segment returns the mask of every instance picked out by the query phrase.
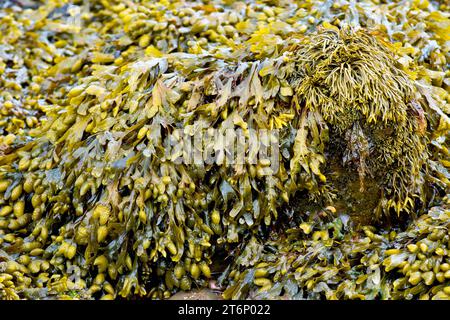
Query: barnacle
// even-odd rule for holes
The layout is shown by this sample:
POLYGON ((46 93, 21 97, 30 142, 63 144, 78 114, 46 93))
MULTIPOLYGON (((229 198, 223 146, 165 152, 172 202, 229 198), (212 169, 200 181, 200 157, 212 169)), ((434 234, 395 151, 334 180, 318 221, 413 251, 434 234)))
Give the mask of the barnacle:
MULTIPOLYGON (((384 299, 449 299, 449 271, 448 207, 449 165, 447 139, 449 124, 449 16, 444 5, 424 1, 394 2, 387 6, 368 1, 241 2, 219 1, 104 1, 53 0, 47 1, 6 1, 0 5, 0 247, 0 299, 89 298, 111 299, 139 296, 163 300, 178 291, 207 286, 219 271, 224 298, 235 298, 384 299), (268 158, 257 159, 258 146, 244 145, 249 160, 230 164, 227 152, 236 140, 210 138, 204 144, 215 153, 216 161, 200 163, 193 161, 177 161, 188 153, 187 145, 209 129, 250 138, 255 131, 277 132, 278 168, 268 158), (225 258, 226 269, 215 266, 225 258)), ((264 137, 265 146, 271 144, 275 134, 264 137)))

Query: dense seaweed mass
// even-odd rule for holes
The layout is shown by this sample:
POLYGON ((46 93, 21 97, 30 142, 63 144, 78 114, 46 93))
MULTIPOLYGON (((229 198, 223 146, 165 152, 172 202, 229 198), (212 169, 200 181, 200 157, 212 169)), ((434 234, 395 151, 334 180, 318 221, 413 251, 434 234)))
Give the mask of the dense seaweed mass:
POLYGON ((177 292, 212 287, 226 299, 450 299, 450 219, 448 142, 450 101, 450 6, 444 1, 411 0, 395 1, 255 1, 41 0, 6 0, 0 6, 0 299, 95 299, 138 298, 167 299, 177 292), (280 152, 271 160, 256 157, 262 146, 242 144, 246 162, 229 162, 227 156, 236 140, 213 137, 204 144, 217 161, 177 161, 186 154, 187 138, 193 140, 209 130, 223 134, 231 131, 248 138, 256 132, 270 132, 263 144, 275 143, 280 152))

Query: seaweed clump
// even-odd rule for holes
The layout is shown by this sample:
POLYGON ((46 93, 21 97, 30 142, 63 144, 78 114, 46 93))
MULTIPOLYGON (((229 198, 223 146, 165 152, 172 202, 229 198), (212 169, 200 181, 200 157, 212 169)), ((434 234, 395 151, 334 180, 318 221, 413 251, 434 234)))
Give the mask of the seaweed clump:
MULTIPOLYGON (((304 130, 309 131, 310 141, 314 141, 316 146, 309 149, 309 154, 322 162, 328 149, 315 141, 330 142, 328 148, 335 151, 328 152, 340 168, 333 173, 348 176, 359 176, 359 192, 363 193, 370 183, 375 184, 375 188, 381 191, 379 203, 375 209, 375 214, 378 218, 391 210, 399 214, 403 212, 412 212, 417 200, 425 199, 425 175, 427 152, 425 132, 426 122, 423 109, 418 101, 420 96, 408 76, 396 66, 392 54, 386 46, 374 37, 364 32, 358 32, 329 30, 307 39, 293 48, 294 60, 304 62, 291 77, 291 83, 297 98, 295 102, 303 114, 300 119, 302 130, 298 131, 291 162, 301 167, 303 158, 308 156, 308 151, 300 149, 307 143, 304 130), (312 129, 318 125, 310 122, 309 113, 320 115, 326 125, 319 126, 315 137, 312 129)), ((358 190, 353 190, 354 195, 358 190)))
POLYGON ((274 233, 269 241, 262 242, 254 237, 238 250, 239 256, 233 261, 233 265, 221 276, 222 285, 227 287, 223 294, 226 299, 358 299, 409 300, 413 299, 430 300, 450 300, 449 243, 449 210, 447 205, 432 207, 427 214, 422 215, 405 230, 396 229, 389 231, 378 232, 374 227, 366 226, 359 230, 355 229, 347 215, 335 217, 329 215, 320 217, 315 213, 304 216, 298 226, 286 230, 285 234, 274 233))
MULTIPOLYGON (((357 231, 343 229, 340 217, 326 224, 314 215, 314 223, 305 212, 287 210, 299 198, 335 214, 359 209, 368 189, 375 200, 365 211, 368 220, 425 213, 422 219, 431 223, 424 233, 447 228, 446 207, 427 210, 447 192, 448 182, 446 137, 449 120, 440 107, 445 105, 442 92, 413 82, 410 68, 398 61, 397 53, 404 48, 388 44, 380 33, 324 21, 320 27, 299 8, 292 19, 307 22, 311 32, 305 33, 307 23, 280 27, 277 18, 293 12, 257 8, 263 16, 249 9, 242 17, 230 8, 216 15, 228 21, 227 28, 214 27, 188 8, 158 10, 165 5, 143 2, 142 6, 94 0, 98 13, 81 33, 97 45, 93 47, 67 34, 67 27, 58 21, 51 25, 65 41, 58 44, 42 70, 50 79, 34 78, 40 84, 26 94, 48 97, 45 108, 38 107, 43 120, 34 130, 19 130, 0 160, 0 298, 43 298, 49 296, 110 299, 140 296, 163 299, 178 291, 207 286, 216 252, 243 252, 245 257, 230 262, 222 280, 229 287, 224 293, 226 298, 254 296, 248 280, 261 287, 260 297, 272 298, 287 290, 290 297, 317 298, 325 291, 325 298, 377 298, 381 295, 365 282, 372 271, 363 267, 376 262, 359 255, 371 249, 385 262, 377 275, 407 265, 384 257, 389 246, 404 246, 406 237, 376 235, 374 227, 365 228, 360 252, 357 231), (211 128, 223 133, 230 130, 250 135, 253 130, 276 131, 279 135, 276 171, 265 158, 230 165, 225 161, 195 164, 175 161, 177 154, 168 154, 167 136, 177 146, 185 143, 180 134, 192 139, 211 128), (280 259, 263 253, 259 242, 278 237, 267 249, 281 253, 280 259), (314 275, 321 273, 328 288, 342 282, 341 287, 328 291, 323 283, 316 289, 314 275), (240 277, 261 267, 270 259, 272 269, 258 272, 259 277, 240 277), (277 277, 278 267, 296 257, 295 274, 287 266, 277 277), (185 29, 168 27, 165 21, 154 23, 160 15, 185 29), (361 287, 348 285, 356 271, 361 277, 361 287), (337 271, 327 267, 350 257, 337 271), (257 15, 262 22, 255 31, 250 23, 257 15), (317 272, 300 267, 317 261, 317 272), (350 193, 360 199, 354 203, 345 197, 350 193), (330 240, 329 232, 334 232, 339 241, 330 240), (227 40, 226 34, 235 37, 235 45, 227 40), (284 237, 283 227, 291 228, 284 237), (305 249, 291 244, 298 241, 305 249), (253 254, 252 262, 244 261, 253 254)), ((434 287, 425 265, 416 284, 406 269, 392 292, 388 284, 381 297, 410 298, 410 294, 444 297, 448 294, 443 285, 434 287), (416 286, 411 294, 408 282, 416 286)), ((69 10, 57 1, 38 10, 37 27, 69 10)), ((424 251, 418 259, 434 266, 447 263, 443 256, 438 262, 431 251, 424 251)), ((217 139, 209 142, 215 152, 231 149, 231 141, 217 139)), ((445 267, 433 273, 440 283, 447 283, 445 267)), ((435 235, 441 253, 446 251, 445 236, 435 235)), ((430 247, 435 246, 413 232, 411 238, 430 247)), ((199 5, 210 21, 216 11, 199 5)), ((246 155, 257 151, 247 145, 246 155)))

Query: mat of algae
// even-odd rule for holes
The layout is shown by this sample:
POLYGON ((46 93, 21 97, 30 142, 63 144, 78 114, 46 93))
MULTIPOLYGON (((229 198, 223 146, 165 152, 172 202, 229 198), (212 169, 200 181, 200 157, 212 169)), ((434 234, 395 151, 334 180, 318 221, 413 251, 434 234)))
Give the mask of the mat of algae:
MULTIPOLYGON (((449 174, 448 147, 450 8, 445 1, 158 1, 51 0, 43 1, 9 0, 0 5, 0 275, 0 299, 194 299, 199 298, 255 299, 450 299, 449 174), (192 138, 209 128, 225 131, 275 130, 279 136, 279 168, 273 172, 265 159, 232 166, 219 162, 196 165, 176 162, 166 154, 165 138, 170 136, 181 146, 180 132, 192 138)), ((216 140, 212 145, 216 151, 231 148, 230 142, 216 140)), ((248 155, 257 152, 246 145, 248 155)))

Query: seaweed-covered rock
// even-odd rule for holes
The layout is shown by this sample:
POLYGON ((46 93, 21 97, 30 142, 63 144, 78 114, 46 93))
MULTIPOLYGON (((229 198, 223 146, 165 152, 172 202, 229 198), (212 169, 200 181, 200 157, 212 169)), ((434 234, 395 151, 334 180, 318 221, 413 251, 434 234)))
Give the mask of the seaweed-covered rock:
POLYGON ((271 241, 263 241, 253 238, 239 248, 239 256, 222 276, 222 283, 226 288, 223 295, 228 299, 346 299, 418 299, 449 300, 450 277, 449 266, 449 209, 447 205, 432 208, 409 226, 405 231, 395 230, 379 233, 373 227, 365 226, 359 231, 354 229, 347 216, 334 217, 312 214, 304 218, 299 226, 286 230, 285 237, 275 232, 271 241))
MULTIPOLYGON (((4 112, 0 119, 2 156, 0 160, 0 298, 90 297, 106 299, 137 296, 166 299, 175 292, 209 285, 214 261, 219 255, 230 255, 246 246, 244 257, 231 262, 223 282, 231 284, 224 294, 226 298, 253 296, 248 279, 240 274, 251 274, 256 262, 266 259, 258 242, 277 236, 272 246, 288 257, 305 253, 291 247, 292 241, 302 241, 301 232, 309 233, 312 221, 290 224, 309 215, 292 207, 328 207, 327 211, 362 216, 365 223, 424 214, 448 192, 448 112, 445 72, 427 69, 446 68, 445 15, 420 10, 431 29, 429 40, 418 43, 422 56, 402 43, 389 41, 415 38, 408 26, 383 24, 388 30, 368 30, 358 27, 361 18, 365 26, 379 25, 368 12, 352 2, 342 6, 321 2, 298 5, 221 4, 223 11, 202 3, 92 1, 90 11, 84 12, 80 1, 55 0, 30 11, 7 6, 0 17, 10 28, 2 40, 6 60, 2 83, 6 83, 23 68, 23 81, 9 86, 0 98, 3 110, 27 109, 38 116, 29 127, 15 128, 21 115, 4 112), (185 155, 197 155, 199 151, 212 154, 212 161, 186 159, 185 155), (38 49, 21 51, 16 63, 10 54, 11 48, 33 46, 38 49), (228 158, 236 140, 244 160, 228 158), (216 134, 234 133, 230 140, 209 136, 210 128, 216 134), (269 146, 280 152, 260 157, 259 151, 269 146), (245 141, 257 133, 265 133, 256 145, 245 141), (189 150, 190 143, 200 137, 205 139, 189 150), (284 229, 290 227, 286 245, 284 229)), ((373 274, 364 268, 366 260, 351 258, 357 231, 342 234, 339 219, 319 228, 334 229, 343 246, 330 240, 329 232, 319 229, 305 243, 306 259, 322 252, 325 257, 311 270, 299 269, 294 277, 255 277, 262 297, 275 297, 284 290, 296 297, 295 286, 305 291, 297 297, 317 298, 325 291, 325 298, 386 297, 407 298, 429 293, 431 274, 424 275, 427 286, 413 289, 402 283, 380 294, 364 281, 373 274), (309 273, 321 274, 326 283, 316 290, 309 273), (351 286, 349 275, 361 270, 361 286, 351 286), (331 252, 338 255, 333 262, 327 250, 335 245, 331 252), (326 288, 340 282, 331 294, 326 288), (289 279, 288 288, 282 289, 283 279, 289 279), (345 263, 342 251, 352 259, 345 263), (342 265, 329 268, 338 260, 342 265)), ((361 249, 380 253, 389 242, 374 240, 361 249)), ((381 239, 374 226, 364 229, 367 238, 381 239)), ((386 269, 399 267, 385 262, 386 269)), ((424 242, 418 234, 411 238, 424 242)))

